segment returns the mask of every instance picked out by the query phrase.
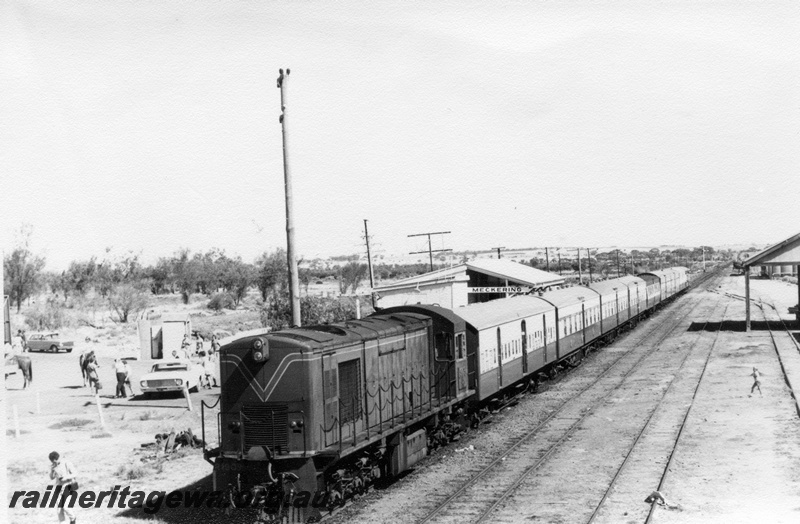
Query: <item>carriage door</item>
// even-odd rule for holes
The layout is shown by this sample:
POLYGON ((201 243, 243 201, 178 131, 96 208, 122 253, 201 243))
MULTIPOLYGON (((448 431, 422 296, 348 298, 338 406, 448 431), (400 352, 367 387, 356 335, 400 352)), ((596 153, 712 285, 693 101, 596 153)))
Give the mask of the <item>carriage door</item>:
POLYGON ((523 375, 527 375, 528 373, 527 343, 528 340, 526 326, 526 322, 524 319, 521 323, 521 336, 522 358, 522 369, 523 375))
POLYGON ((457 394, 461 395, 467 392, 468 388, 468 368, 466 342, 466 336, 464 332, 455 334, 456 379, 457 389, 457 394))
POLYGON ((439 332, 434 336, 435 356, 434 379, 438 398, 445 399, 455 395, 456 375, 454 368, 453 339, 450 333, 444 332, 439 332))
POLYGON ((502 378, 502 347, 501 332, 500 328, 497 328, 497 350, 498 372, 498 390, 502 388, 502 383, 503 385, 502 378))

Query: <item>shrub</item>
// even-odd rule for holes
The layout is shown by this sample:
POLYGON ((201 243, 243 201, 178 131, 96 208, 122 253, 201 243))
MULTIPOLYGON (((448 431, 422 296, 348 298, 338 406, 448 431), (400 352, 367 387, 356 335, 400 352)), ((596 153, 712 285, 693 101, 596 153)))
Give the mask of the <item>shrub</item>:
POLYGON ((226 293, 218 293, 213 295, 212 296, 207 305, 208 308, 218 312, 225 308, 228 309, 232 309, 235 307, 235 303, 234 299, 230 294, 226 293))
POLYGON ((26 325, 31 329, 35 331, 50 330, 56 330, 62 327, 68 327, 68 318, 64 311, 64 307, 56 297, 50 296, 44 302, 38 301, 26 317, 26 325))

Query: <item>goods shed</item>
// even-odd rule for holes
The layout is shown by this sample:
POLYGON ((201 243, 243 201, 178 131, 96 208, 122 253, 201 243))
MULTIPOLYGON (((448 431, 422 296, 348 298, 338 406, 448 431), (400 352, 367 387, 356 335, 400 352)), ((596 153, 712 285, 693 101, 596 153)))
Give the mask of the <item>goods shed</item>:
MULTIPOLYGON (((800 233, 795 235, 781 242, 767 248, 749 258, 742 263, 745 275, 746 299, 746 330, 750 331, 750 269, 754 267, 765 267, 780 268, 782 273, 785 268, 789 268, 788 272, 791 272, 791 268, 794 268, 794 273, 798 275, 797 268, 800 263, 800 233)), ((800 304, 800 277, 798 280, 798 301, 800 304)), ((800 322, 800 307, 795 312, 799 324, 800 322)))
POLYGON ((376 301, 379 308, 418 304, 433 304, 449 309, 453 309, 471 304, 539 291, 544 291, 564 284, 564 279, 559 275, 539 270, 523 264, 504 259, 476 259, 453 267, 431 272, 374 288, 377 297, 376 301))

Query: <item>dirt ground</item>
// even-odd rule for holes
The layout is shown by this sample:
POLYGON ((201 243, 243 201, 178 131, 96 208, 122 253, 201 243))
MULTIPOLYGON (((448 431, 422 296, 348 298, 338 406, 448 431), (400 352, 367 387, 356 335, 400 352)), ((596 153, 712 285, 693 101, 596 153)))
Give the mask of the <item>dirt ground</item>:
MULTIPOLYGON (((203 487, 210 489, 211 467, 197 450, 183 450, 172 457, 156 457, 153 449, 140 446, 154 442, 154 434, 190 428, 200 436, 200 402, 215 403, 219 389, 191 394, 194 410, 190 413, 182 396, 146 400, 113 400, 112 359, 128 350, 127 342, 112 345, 79 342, 74 354, 33 354, 35 387, 22 392, 20 378, 11 376, 0 400, 5 410, 3 459, 6 478, 3 491, 8 497, 16 490, 43 490, 48 483, 48 453, 56 449, 77 466, 82 489, 110 490, 115 484, 148 491, 203 487), (94 398, 82 384, 77 361, 83 343, 107 348, 100 351, 101 377, 105 387, 101 400, 106 429, 101 428, 94 398), (20 438, 14 436, 14 406, 19 420, 20 438)), ((663 491, 676 510, 657 510, 655 522, 684 523, 731 522, 800 522, 800 422, 767 332, 758 329, 751 332, 725 331, 717 344, 663 491), (752 379, 747 375, 753 365, 763 371, 762 395, 749 396, 752 379)), ((534 396, 500 416, 492 424, 426 459, 420 467, 388 489, 373 492, 334 516, 334 522, 409 522, 407 509, 420 497, 440 489, 466 467, 476 454, 496 452, 514 426, 529 425, 537 408, 569 393, 570 380, 579 380, 582 366, 543 393, 534 396)), ((221 514, 194 515, 186 512, 176 517, 102 508, 79 509, 79 522, 130 522, 229 521, 221 514)), ((791 321, 786 309, 797 302, 797 288, 782 282, 752 280, 753 296, 776 302, 783 317, 791 321)), ((34 523, 55 522, 54 509, 27 509, 10 508, 5 522, 34 523)), ((743 277, 727 277, 719 291, 744 295, 743 277)), ((744 303, 732 300, 726 318, 744 321, 744 303)), ((207 418, 208 441, 215 444, 214 416, 207 418)), ((133 362, 134 380, 147 370, 148 363, 133 362)), ((759 309, 753 308, 753 320, 762 320, 759 309)), ((642 501, 653 487, 642 486, 642 501)), ((796 360, 787 359, 785 365, 800 367, 796 360)))

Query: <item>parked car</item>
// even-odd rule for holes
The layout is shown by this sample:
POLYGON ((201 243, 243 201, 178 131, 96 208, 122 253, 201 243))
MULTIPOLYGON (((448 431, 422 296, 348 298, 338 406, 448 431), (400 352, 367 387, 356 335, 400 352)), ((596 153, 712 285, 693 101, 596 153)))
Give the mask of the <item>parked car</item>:
POLYGON ((202 368, 187 360, 177 360, 157 363, 153 365, 150 372, 142 376, 140 380, 140 386, 143 394, 158 392, 173 391, 182 391, 185 386, 191 392, 197 391, 202 368))
POLYGON ((49 351, 56 352, 63 350, 68 353, 72 352, 74 345, 74 341, 66 341, 61 338, 57 332, 45 332, 41 333, 30 333, 27 338, 28 351, 49 351))

